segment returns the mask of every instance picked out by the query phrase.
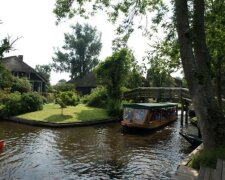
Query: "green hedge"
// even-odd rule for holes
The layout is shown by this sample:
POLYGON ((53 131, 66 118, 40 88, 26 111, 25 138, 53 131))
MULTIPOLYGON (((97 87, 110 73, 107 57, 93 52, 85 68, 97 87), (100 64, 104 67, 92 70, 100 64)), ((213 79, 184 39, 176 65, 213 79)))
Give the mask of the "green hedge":
POLYGON ((43 100, 42 96, 35 92, 25 93, 22 94, 18 92, 16 92, 14 93, 7 94, 1 99, 0 112, 0 116, 13 116, 29 112, 40 110, 43 108, 43 100))
POLYGON ((97 107, 104 107, 104 109, 107 105, 107 93, 106 88, 105 88, 101 86, 98 87, 92 90, 91 94, 89 95, 87 95, 82 98, 82 102, 88 105, 88 106, 97 107))

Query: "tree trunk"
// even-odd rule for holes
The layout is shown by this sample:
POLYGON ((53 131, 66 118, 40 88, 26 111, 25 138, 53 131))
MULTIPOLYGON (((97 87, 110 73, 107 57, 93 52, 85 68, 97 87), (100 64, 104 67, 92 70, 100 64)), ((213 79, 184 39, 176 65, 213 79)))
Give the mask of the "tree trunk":
POLYGON ((189 24, 189 20, 187 0, 175 0, 175 5, 177 25, 178 39, 179 41, 181 58, 184 71, 185 77, 187 81, 190 92, 196 113, 199 123, 203 138, 205 149, 215 147, 220 145, 225 144, 225 120, 224 116, 217 103, 213 89, 212 80, 210 72, 210 56, 207 49, 205 37, 204 26, 204 0, 195 0, 194 3, 193 32, 192 32, 189 24))

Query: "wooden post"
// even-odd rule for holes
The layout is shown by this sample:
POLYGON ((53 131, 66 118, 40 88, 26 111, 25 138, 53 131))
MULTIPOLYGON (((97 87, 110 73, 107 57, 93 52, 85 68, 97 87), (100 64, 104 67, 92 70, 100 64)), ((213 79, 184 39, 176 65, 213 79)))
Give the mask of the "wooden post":
POLYGON ((176 106, 176 115, 178 118, 178 106, 176 106))
POLYGON ((188 115, 189 109, 188 104, 189 104, 186 100, 185 105, 185 123, 188 123, 188 115))
POLYGON ((184 111, 184 104, 182 99, 181 104, 181 125, 183 125, 184 111))

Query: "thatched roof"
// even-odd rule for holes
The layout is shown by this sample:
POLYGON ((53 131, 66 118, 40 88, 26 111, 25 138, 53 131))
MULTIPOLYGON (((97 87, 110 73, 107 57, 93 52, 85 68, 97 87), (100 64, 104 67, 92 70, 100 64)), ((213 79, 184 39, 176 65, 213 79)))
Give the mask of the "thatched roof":
POLYGON ((89 73, 84 76, 85 77, 80 77, 73 79, 69 80, 68 83, 72 83, 75 84, 76 87, 96 87, 97 85, 97 80, 96 76, 93 72, 89 72, 89 73))
POLYGON ((24 62, 23 61, 23 56, 19 55, 20 56, 12 56, 4 58, 3 59, 3 63, 8 70, 16 72, 20 72, 33 73, 37 73, 36 71, 24 62))
POLYGON ((4 65, 9 71, 13 72, 17 72, 32 73, 36 74, 41 80, 42 78, 42 81, 47 82, 45 78, 40 75, 40 74, 27 64, 23 61, 23 56, 21 55, 17 55, 19 56, 12 56, 3 58, 2 61, 4 65))

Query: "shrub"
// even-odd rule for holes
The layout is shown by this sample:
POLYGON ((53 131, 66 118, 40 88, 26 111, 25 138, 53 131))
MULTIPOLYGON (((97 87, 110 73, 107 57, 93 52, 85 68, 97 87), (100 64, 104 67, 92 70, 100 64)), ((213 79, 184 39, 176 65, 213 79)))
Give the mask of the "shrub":
POLYGON ((19 91, 17 92, 23 93, 30 92, 31 90, 31 85, 28 79, 27 78, 23 78, 13 77, 11 91, 14 92, 19 91))
POLYGON ((189 166, 195 169, 200 169, 200 166, 208 167, 213 168, 217 167, 216 166, 217 159, 221 159, 225 160, 225 147, 219 147, 217 148, 208 150, 204 150, 200 152, 193 157, 191 162, 190 162, 189 166))
POLYGON ((31 93, 26 93, 22 94, 21 98, 21 102, 22 110, 23 113, 36 111, 38 110, 42 110, 43 108, 43 97, 36 92, 29 92, 31 93))
POLYGON ((66 92, 61 92, 58 94, 57 95, 56 99, 57 98, 61 99, 61 100, 65 105, 70 106, 76 106, 79 102, 79 98, 77 94, 73 91, 64 91, 66 92))
POLYGON ((4 90, 0 90, 0 104, 4 102, 3 101, 7 96, 8 93, 9 95, 9 92, 4 90))
POLYGON ((21 99, 21 94, 17 92, 9 94, 3 99, 3 104, 4 106, 2 110, 2 115, 7 116, 12 116, 20 114, 22 112, 21 99))
POLYGON ((4 117, 5 115, 5 105, 1 104, 0 105, 0 117, 4 117))
POLYGON ((54 93, 46 93, 45 96, 47 103, 53 103, 55 101, 55 97, 54 93))
POLYGON ((73 84, 68 83, 64 82, 56 84, 53 88, 57 91, 64 92, 70 91, 74 91, 75 89, 75 85, 73 84))
POLYGON ((122 115, 122 113, 121 100, 114 99, 110 99, 109 101, 108 99, 107 107, 107 111, 108 115, 112 116, 121 117, 122 115))
POLYGON ((83 97, 82 102, 87 104, 88 106, 97 107, 105 107, 107 103, 107 93, 106 88, 105 88, 101 86, 99 87, 98 87, 93 90, 92 91, 90 95, 87 95, 83 97))

